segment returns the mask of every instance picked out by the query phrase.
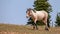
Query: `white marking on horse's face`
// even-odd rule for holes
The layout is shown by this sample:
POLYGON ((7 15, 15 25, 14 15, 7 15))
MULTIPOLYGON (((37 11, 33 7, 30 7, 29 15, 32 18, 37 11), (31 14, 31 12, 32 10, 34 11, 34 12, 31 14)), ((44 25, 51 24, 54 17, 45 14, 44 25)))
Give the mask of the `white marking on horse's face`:
POLYGON ((30 16, 30 11, 27 11, 26 16, 28 19, 30 16))

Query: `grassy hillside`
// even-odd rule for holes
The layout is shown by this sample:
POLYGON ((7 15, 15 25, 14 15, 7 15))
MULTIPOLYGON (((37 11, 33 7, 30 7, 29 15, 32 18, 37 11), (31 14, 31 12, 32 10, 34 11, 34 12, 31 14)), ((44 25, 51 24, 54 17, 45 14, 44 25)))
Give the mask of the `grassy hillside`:
POLYGON ((44 28, 44 26, 38 26, 39 28, 39 30, 33 30, 31 26, 28 26, 18 25, 6 24, 0 24, 0 34, 60 34, 60 27, 56 27, 52 28, 52 26, 49 31, 45 31, 44 28))

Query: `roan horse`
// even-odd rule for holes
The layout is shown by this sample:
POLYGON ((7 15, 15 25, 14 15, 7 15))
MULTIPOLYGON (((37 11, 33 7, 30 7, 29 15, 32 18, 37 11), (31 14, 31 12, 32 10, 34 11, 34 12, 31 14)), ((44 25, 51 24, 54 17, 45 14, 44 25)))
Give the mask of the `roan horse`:
POLYGON ((45 30, 49 30, 48 26, 47 25, 48 13, 45 11, 44 10, 38 11, 35 10, 35 12, 33 9, 29 8, 30 9, 27 9, 26 13, 26 17, 31 17, 32 18, 34 22, 33 29, 36 29, 34 28, 38 29, 37 25, 36 24, 37 21, 42 20, 44 22, 45 26, 45 30))

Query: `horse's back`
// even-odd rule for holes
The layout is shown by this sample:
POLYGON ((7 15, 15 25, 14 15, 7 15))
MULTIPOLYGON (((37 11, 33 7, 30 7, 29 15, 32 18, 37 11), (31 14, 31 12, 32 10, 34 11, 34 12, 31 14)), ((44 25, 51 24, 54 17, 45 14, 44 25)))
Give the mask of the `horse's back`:
POLYGON ((43 10, 41 11, 36 11, 37 14, 42 14, 43 16, 43 14, 47 15, 49 14, 45 11, 43 10))
POLYGON ((48 13, 46 11, 42 10, 40 11, 36 11, 36 13, 48 13))
POLYGON ((36 11, 36 12, 38 19, 43 19, 43 18, 48 16, 48 13, 45 11, 36 11))

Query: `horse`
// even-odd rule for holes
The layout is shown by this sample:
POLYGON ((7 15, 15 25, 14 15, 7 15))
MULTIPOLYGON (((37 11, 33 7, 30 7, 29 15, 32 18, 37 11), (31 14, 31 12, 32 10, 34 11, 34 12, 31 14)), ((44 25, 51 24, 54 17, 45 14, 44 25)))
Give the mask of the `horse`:
POLYGON ((36 22, 42 20, 42 21, 45 25, 45 30, 49 30, 47 23, 48 15, 48 13, 47 12, 43 10, 39 11, 34 10, 30 8, 28 10, 27 8, 26 15, 27 18, 31 17, 32 18, 34 22, 33 29, 36 29, 34 28, 38 29, 36 22))

